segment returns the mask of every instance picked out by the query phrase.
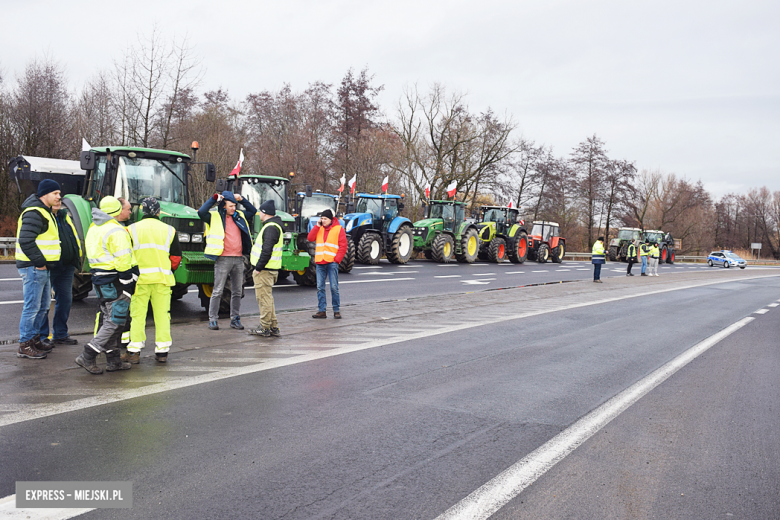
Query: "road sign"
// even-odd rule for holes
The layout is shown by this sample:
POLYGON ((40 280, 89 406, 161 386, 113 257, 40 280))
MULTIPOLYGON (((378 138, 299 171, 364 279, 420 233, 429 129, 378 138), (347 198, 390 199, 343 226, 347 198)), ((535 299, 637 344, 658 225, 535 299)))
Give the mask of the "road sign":
POLYGON ((761 250, 762 246, 762 243, 751 243, 751 249, 756 249, 761 250))

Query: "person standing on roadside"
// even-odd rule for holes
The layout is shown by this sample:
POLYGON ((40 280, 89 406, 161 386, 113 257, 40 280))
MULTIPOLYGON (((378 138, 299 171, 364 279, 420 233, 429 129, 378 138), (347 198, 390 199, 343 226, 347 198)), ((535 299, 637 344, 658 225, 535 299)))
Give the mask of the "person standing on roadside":
POLYGON ((198 216, 206 223, 206 245, 204 253, 206 257, 215 261, 214 270, 214 281, 209 307, 209 330, 219 330, 218 317, 222 294, 228 277, 231 279, 231 301, 230 306, 231 328, 243 330, 244 328, 240 321, 240 308, 244 276, 244 255, 249 255, 252 248, 251 226, 250 225, 257 211, 251 203, 240 195, 224 190, 221 194, 215 194, 205 202, 198 211, 198 216), (243 204, 246 211, 238 210, 236 206, 239 201, 243 204), (217 209, 213 209, 214 204, 218 204, 217 209))
POLYGON ((16 252, 16 266, 23 283, 23 296, 24 300, 19 327, 19 348, 17 352, 18 357, 43 360, 52 349, 43 344, 39 334, 47 317, 51 296, 50 269, 58 263, 61 257, 60 237, 55 217, 51 208, 61 202, 61 190, 58 183, 49 179, 43 179, 39 184, 36 194, 29 196, 22 205, 22 212, 18 218, 16 252))
POLYGON ((249 334, 265 337, 280 337, 272 292, 272 288, 278 277, 278 272, 281 268, 284 236, 281 219, 276 216, 274 200, 267 200, 260 206, 258 214, 263 223, 262 227, 252 249, 250 260, 254 268, 253 277, 256 296, 260 312, 260 328, 250 330, 249 334))
POLYGON ((325 287, 326 279, 330 281, 331 301, 335 319, 341 319, 340 308, 340 300, 338 284, 338 273, 339 265, 347 251, 347 241, 345 232, 329 208, 318 214, 319 218, 316 226, 308 233, 307 240, 316 244, 315 253, 317 288, 318 312, 311 317, 324 320, 327 316, 326 312, 327 304, 325 287))
POLYGON ((660 254, 660 250, 658 246, 657 242, 653 242, 650 249, 649 272, 650 270, 649 276, 658 276, 657 272, 660 254))
POLYGON ((52 323, 52 340, 49 340, 48 305, 46 307, 46 315, 39 333, 42 343, 48 347, 52 348, 56 345, 75 345, 79 341, 69 337, 67 324, 72 304, 72 289, 75 270, 81 267, 82 246, 75 226, 67 209, 62 208, 61 200, 51 208, 58 228, 61 250, 60 260, 49 269, 51 287, 54 291, 55 307, 52 323))
POLYGON ((122 335, 126 328, 129 315, 129 306, 138 278, 138 269, 133 252, 131 239, 127 229, 120 223, 130 218, 131 204, 123 199, 119 200, 111 196, 106 196, 101 199, 99 208, 92 208, 93 223, 86 234, 85 248, 91 271, 93 284, 98 297, 102 322, 91 341, 85 345, 83 353, 74 361, 93 375, 102 374, 104 370, 96 365, 96 356, 102 352, 106 354, 106 372, 131 369, 131 364, 121 360, 119 344, 122 335))
POLYGON ((627 259, 628 263, 627 270, 627 276, 635 276, 631 272, 633 264, 636 263, 637 255, 637 247, 635 242, 630 242, 627 248, 627 259))
POLYGON ((151 302, 155 329, 155 357, 158 362, 165 363, 172 343, 170 331, 170 319, 171 287, 175 285, 174 272, 179 266, 182 254, 176 231, 173 227, 159 220, 160 204, 154 197, 148 197, 141 200, 142 220, 129 226, 128 230, 133 242, 133 249, 139 269, 139 278, 130 305, 130 341, 127 347, 127 354, 123 359, 133 364, 140 364, 140 351, 144 348, 146 340, 145 328, 148 308, 151 302))
POLYGON ((649 243, 649 239, 645 239, 644 243, 640 247, 640 251, 639 251, 641 262, 641 276, 647 276, 646 272, 648 265, 648 258, 650 254, 651 248, 649 243))
POLYGON ((592 248, 592 263, 594 266, 594 283, 603 283, 600 279, 601 266, 606 263, 606 258, 604 248, 604 237, 598 237, 592 248))

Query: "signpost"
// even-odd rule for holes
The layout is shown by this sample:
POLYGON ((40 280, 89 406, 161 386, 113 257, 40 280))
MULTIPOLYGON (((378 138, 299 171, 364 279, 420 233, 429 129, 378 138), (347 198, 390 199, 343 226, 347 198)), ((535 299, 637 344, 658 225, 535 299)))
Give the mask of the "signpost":
POLYGON ((756 259, 759 260, 760 258, 760 252, 762 245, 762 243, 751 243, 751 259, 753 255, 754 250, 756 253, 756 259))

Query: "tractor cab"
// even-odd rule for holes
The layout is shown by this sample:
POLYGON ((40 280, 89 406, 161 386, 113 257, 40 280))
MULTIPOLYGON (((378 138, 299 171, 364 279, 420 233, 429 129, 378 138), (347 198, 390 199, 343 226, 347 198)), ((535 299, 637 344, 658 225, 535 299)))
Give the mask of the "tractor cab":
POLYGON ((426 218, 431 219, 441 219, 442 223, 442 229, 449 231, 454 232, 459 225, 465 220, 465 203, 453 201, 434 201, 428 205, 426 213, 426 218))
POLYGON ((346 224, 345 231, 357 245, 357 262, 376 266, 384 254, 391 263, 405 264, 410 258, 413 251, 413 242, 411 221, 399 214, 404 209, 403 196, 385 194, 379 195, 367 193, 358 193, 354 205, 354 211, 344 215, 343 219, 346 224))
MULTIPOLYGON (((316 224, 317 220, 316 216, 323 211, 327 209, 331 210, 336 217, 337 213, 339 196, 317 192, 312 193, 308 195, 304 192, 297 192, 297 198, 299 210, 298 213, 301 220, 301 230, 306 232, 310 231, 316 224)), ((339 218, 339 223, 343 226, 343 221, 339 218)))
POLYGON ((513 225, 521 223, 519 216, 519 210, 515 208, 492 206, 482 206, 480 209, 480 222, 485 223, 491 222, 495 224, 495 232, 499 234, 505 234, 513 225))
POLYGON ((481 206, 479 211, 480 222, 477 226, 479 237, 481 241, 479 258, 490 262, 501 263, 507 258, 514 263, 523 263, 527 257, 527 233, 517 208, 512 208, 505 206, 481 206))
POLYGON ((528 237, 529 247, 529 257, 536 260, 539 263, 545 263, 550 259, 556 263, 561 263, 565 252, 565 239, 559 236, 559 224, 555 222, 543 221, 534 221, 530 236, 528 237))
POLYGON ((556 222, 536 221, 533 225, 530 237, 529 238, 540 241, 547 242, 553 237, 557 237, 559 232, 559 226, 556 222))

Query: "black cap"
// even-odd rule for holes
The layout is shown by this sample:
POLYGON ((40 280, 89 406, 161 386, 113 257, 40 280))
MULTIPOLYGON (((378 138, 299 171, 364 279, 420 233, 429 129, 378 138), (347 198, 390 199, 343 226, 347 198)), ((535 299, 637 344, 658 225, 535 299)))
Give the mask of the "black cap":
POLYGON ((604 237, 602 236, 601 236, 597 238, 597 241, 602 241, 602 242, 604 241, 604 237))
POLYGON ((160 212, 160 205, 156 198, 152 197, 147 197, 141 200, 141 205, 142 211, 144 215, 154 216, 158 216, 160 212))
POLYGON ((267 215, 272 216, 276 216, 275 204, 273 200, 268 200, 260 204, 259 211, 267 215))
POLYGON ((334 216, 332 211, 330 209, 326 209, 316 215, 320 217, 325 217, 330 219, 333 220, 334 216))

